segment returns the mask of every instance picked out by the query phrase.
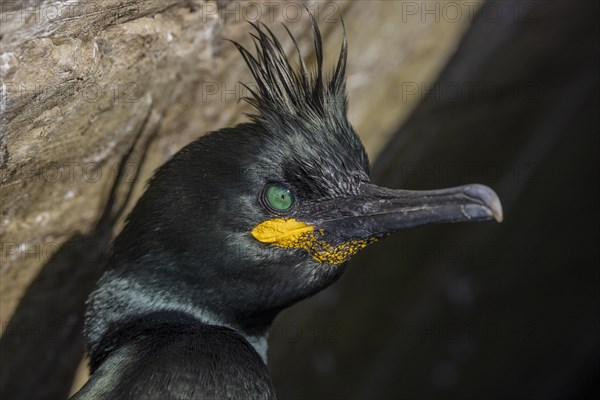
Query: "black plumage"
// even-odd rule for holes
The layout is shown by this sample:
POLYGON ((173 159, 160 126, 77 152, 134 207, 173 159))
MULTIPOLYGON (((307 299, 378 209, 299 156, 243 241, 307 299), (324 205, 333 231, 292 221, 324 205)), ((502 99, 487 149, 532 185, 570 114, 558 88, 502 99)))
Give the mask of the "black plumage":
POLYGON ((108 329, 99 345, 99 351, 95 355, 92 366, 94 373, 91 383, 85 386, 74 398, 91 398, 99 400, 126 399, 145 399, 168 400, 209 398, 213 399, 230 398, 275 398, 266 365, 246 339, 230 328, 205 324, 184 313, 163 311, 132 318, 108 329))
POLYGON ((480 185, 426 192, 397 191, 378 187, 369 182, 367 154, 347 119, 345 80, 347 45, 344 37, 339 60, 329 79, 324 78, 321 36, 313 18, 316 59, 316 68, 309 73, 298 50, 298 68, 293 68, 275 35, 265 26, 254 25, 255 56, 235 42, 258 84, 248 100, 257 110, 248 123, 210 133, 185 147, 155 173, 113 246, 108 268, 88 302, 85 334, 91 360, 91 378, 74 399, 177 398, 230 398, 271 399, 275 393, 266 368, 267 329, 281 310, 331 285, 341 274, 349 258, 369 243, 392 231, 427 223, 501 219, 499 200, 491 190, 480 185), (288 200, 289 207, 273 207, 288 200), (279 197, 269 197, 272 189, 279 197))

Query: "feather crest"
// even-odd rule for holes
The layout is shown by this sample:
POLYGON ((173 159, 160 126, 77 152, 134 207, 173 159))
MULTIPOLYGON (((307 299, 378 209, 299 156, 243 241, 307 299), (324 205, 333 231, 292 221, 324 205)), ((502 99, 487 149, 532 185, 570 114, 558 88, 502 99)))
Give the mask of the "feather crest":
POLYGON ((265 24, 249 22, 254 29, 252 35, 255 48, 255 54, 237 42, 231 41, 240 52, 256 82, 254 90, 247 85, 243 84, 252 96, 243 98, 258 111, 258 115, 250 115, 252 119, 258 122, 271 119, 276 115, 303 117, 309 120, 317 118, 333 118, 337 120, 341 117, 346 118, 347 104, 345 86, 345 77, 347 54, 347 42, 344 24, 342 20, 343 39, 338 61, 329 79, 325 81, 323 74, 323 46, 321 34, 314 16, 310 14, 316 59, 316 65, 314 70, 309 71, 304 61, 297 41, 287 26, 283 25, 291 39, 298 57, 298 67, 292 66, 280 42, 272 31, 265 24))

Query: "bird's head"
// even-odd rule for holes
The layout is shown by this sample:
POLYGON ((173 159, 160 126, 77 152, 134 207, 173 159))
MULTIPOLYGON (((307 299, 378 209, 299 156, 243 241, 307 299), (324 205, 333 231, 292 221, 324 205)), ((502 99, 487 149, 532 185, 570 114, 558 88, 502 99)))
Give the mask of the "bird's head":
POLYGON ((338 278, 351 257, 370 243, 389 233, 423 224, 501 219, 502 213, 498 198, 490 188, 478 185, 422 192, 386 189, 372 184, 369 179, 368 160, 363 146, 347 119, 347 103, 345 91, 346 42, 345 36, 337 65, 327 79, 322 74, 322 48, 319 30, 313 20, 317 67, 310 73, 299 56, 297 68, 292 67, 276 37, 266 27, 255 25, 256 55, 236 43, 256 81, 249 101, 257 110, 249 123, 211 133, 190 144, 159 169, 132 213, 123 232, 114 244, 113 270, 100 285, 108 295, 96 295, 92 301, 115 299, 122 287, 137 293, 123 308, 142 298, 151 308, 161 305, 176 309, 183 303, 244 331, 259 334, 280 310, 328 286, 338 278))

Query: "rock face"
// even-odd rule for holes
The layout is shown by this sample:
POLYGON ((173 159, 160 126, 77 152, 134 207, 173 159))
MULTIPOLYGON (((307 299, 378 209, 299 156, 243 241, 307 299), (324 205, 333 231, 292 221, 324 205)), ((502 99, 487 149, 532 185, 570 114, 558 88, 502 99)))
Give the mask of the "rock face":
MULTIPOLYGON (((100 266, 107 245, 153 170, 186 144, 206 132, 235 124, 251 109, 239 99, 248 94, 238 81, 250 82, 242 59, 224 37, 248 44, 250 27, 245 21, 258 19, 276 26, 281 20, 298 36, 301 46, 309 55, 311 39, 308 14, 301 3, 217 2, 162 0, 85 0, 3 2, 0 61, 1 71, 0 202, 2 213, 0 223, 2 247, 0 274, 3 373, 1 379, 3 398, 59 398, 67 395, 83 351, 79 333, 84 300, 101 272, 100 266)), ((406 83, 417 85, 431 82, 454 49, 474 13, 472 2, 455 2, 462 15, 456 18, 425 18, 416 2, 365 2, 306 3, 319 22, 324 36, 326 61, 336 59, 342 34, 338 16, 343 15, 349 39, 348 82, 350 117, 373 159, 420 99, 406 94, 406 83)))

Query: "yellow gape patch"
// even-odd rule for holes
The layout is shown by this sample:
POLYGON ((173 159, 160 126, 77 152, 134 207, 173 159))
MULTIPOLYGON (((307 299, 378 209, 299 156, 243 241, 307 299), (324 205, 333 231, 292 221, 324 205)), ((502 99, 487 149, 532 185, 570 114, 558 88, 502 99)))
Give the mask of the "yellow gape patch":
POLYGON ((376 238, 362 239, 356 239, 345 242, 335 246, 328 243, 323 239, 324 233, 322 230, 315 230, 313 226, 304 223, 293 219, 271 219, 263 222, 256 226, 251 232, 254 238, 263 243, 285 248, 291 248, 304 249, 310 254, 312 258, 321 263, 328 264, 340 264, 348 261, 351 257, 371 243, 377 240, 376 238))

